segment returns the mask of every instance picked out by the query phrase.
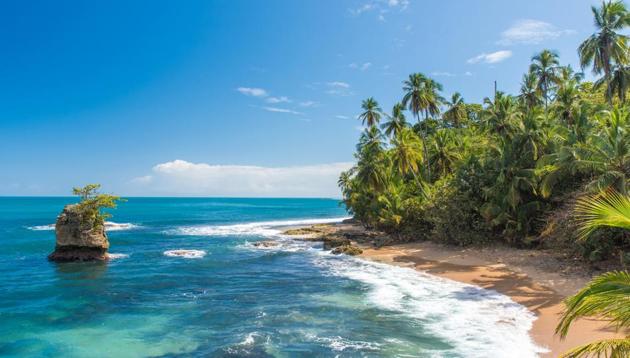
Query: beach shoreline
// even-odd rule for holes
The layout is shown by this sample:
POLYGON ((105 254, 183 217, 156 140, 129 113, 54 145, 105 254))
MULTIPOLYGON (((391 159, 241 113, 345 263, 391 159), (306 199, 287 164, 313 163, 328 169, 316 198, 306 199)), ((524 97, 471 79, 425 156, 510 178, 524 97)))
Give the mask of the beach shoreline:
POLYGON ((341 236, 350 237, 353 245, 360 247, 363 252, 358 256, 368 260, 411 268, 437 276, 495 291, 510 297, 514 301, 524 306, 537 317, 529 333, 536 344, 549 350, 540 357, 554 357, 574 347, 597 340, 614 337, 623 337, 602 321, 594 319, 582 319, 574 323, 567 337, 562 341, 555 333, 555 328, 564 307, 563 300, 576 292, 588 282, 596 273, 584 269, 582 265, 573 265, 565 259, 560 259, 550 250, 525 250, 505 246, 485 247, 457 247, 427 241, 379 246, 373 244, 378 237, 356 224, 347 223, 325 225, 305 226, 288 231, 294 236, 310 240, 318 240, 328 236, 341 236))

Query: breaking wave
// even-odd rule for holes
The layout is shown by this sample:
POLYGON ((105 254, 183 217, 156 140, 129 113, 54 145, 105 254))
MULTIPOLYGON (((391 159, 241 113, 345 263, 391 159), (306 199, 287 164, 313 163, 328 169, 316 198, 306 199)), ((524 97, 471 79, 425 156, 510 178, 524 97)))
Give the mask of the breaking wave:
MULTIPOLYGON (((136 229, 142 226, 130 223, 121 223, 111 222, 107 221, 109 222, 105 222, 105 229, 108 231, 118 231, 136 229)), ((34 231, 44 231, 55 230, 55 224, 50 224, 48 225, 44 225, 32 226, 26 228, 34 231)))
POLYGON ((257 236, 270 237, 278 235, 282 232, 281 228, 292 226, 321 224, 334 223, 338 223, 350 217, 341 217, 337 218, 317 219, 288 220, 276 221, 269 221, 239 224, 229 225, 184 226, 165 231, 166 234, 175 235, 204 236, 257 236))

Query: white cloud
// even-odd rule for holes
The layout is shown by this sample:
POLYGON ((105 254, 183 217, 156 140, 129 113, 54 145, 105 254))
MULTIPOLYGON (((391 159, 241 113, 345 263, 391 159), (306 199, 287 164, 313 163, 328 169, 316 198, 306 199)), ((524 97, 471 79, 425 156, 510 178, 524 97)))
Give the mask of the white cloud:
POLYGON ((240 87, 236 89, 238 90, 237 91, 245 95, 257 97, 264 97, 268 96, 268 92, 261 88, 240 87))
POLYGON ((297 115, 302 115, 303 113, 295 111, 290 109, 274 107, 263 107, 266 111, 273 112, 281 113, 285 113, 297 115))
POLYGON ((388 6, 393 7, 399 7, 402 9, 400 10, 404 10, 408 7, 409 3, 409 0, 387 0, 387 2, 388 6))
POLYGON ((339 81, 334 81, 332 82, 328 82, 326 86, 331 87, 326 92, 327 94, 339 96, 349 96, 353 94, 348 83, 339 81))
POLYGON ((318 104, 317 103, 317 102, 309 100, 301 102, 298 104, 303 107, 312 107, 318 104))
POLYGON ((131 180, 143 194, 162 195, 261 197, 339 197, 340 193, 336 183, 340 173, 350 168, 353 163, 337 163, 287 167, 269 167, 238 165, 213 165, 202 163, 194 163, 183 160, 176 160, 153 166, 151 176, 153 180, 146 182, 131 180))
POLYGON ((276 104, 277 103, 290 103, 291 101, 288 97, 284 96, 279 96, 281 97, 270 97, 266 99, 267 102, 276 104))
POLYGON ((335 118, 342 119, 349 119, 350 117, 343 115, 336 115, 335 118))
POLYGON ((432 72, 431 75, 439 77, 453 77, 457 76, 453 73, 444 71, 435 71, 437 72, 432 72))
POLYGON ((355 16, 358 16, 364 13, 370 12, 374 10, 379 9, 380 11, 378 19, 384 21, 385 19, 383 14, 386 13, 388 8, 394 9, 398 9, 402 11, 406 10, 410 4, 410 0, 373 0, 365 3, 356 8, 350 9, 349 10, 350 13, 355 16))
POLYGON ((334 81, 332 82, 328 82, 327 85, 331 87, 345 88, 349 88, 350 86, 348 83, 339 81, 334 81))
POLYGON ((538 44, 546 40, 556 39, 557 38, 564 35, 575 33, 575 31, 559 29, 555 26, 549 23, 537 20, 527 19, 523 19, 516 22, 509 28, 501 33, 501 38, 497 43, 502 45, 523 44, 538 44))
POLYGON ((473 73, 469 71, 468 71, 463 74, 466 76, 473 76, 473 73))
POLYGON ((502 50, 491 53, 483 53, 467 60, 468 64, 485 63, 492 64, 501 62, 512 56, 512 52, 508 50, 502 50))
POLYGON ((348 66, 353 69, 357 69, 363 71, 364 71, 370 68, 373 65, 369 62, 366 62, 362 64, 352 63, 348 66))
POLYGON ((349 9, 350 13, 354 15, 361 15, 362 13, 370 11, 376 8, 376 5, 373 3, 366 3, 355 9, 349 9))

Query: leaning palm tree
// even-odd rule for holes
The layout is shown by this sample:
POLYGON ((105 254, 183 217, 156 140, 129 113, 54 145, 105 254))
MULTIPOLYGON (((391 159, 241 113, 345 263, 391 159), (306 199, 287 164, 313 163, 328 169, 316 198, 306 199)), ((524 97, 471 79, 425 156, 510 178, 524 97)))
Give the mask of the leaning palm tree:
POLYGON ((382 111, 377 102, 374 98, 370 97, 362 102, 362 108, 364 111, 357 118, 361 119, 363 124, 369 127, 374 126, 378 124, 381 118, 382 111))
MULTIPOLYGON (((594 22, 597 32, 593 34, 588 38, 579 46, 578 51, 582 68, 585 68, 592 64, 592 69, 594 73, 599 74, 604 73, 605 82, 609 83, 611 79, 611 75, 614 63, 621 64, 627 63, 628 57, 627 36, 620 33, 618 33, 630 24, 630 16, 628 16, 628 11, 623 1, 619 0, 603 2, 600 8, 592 7, 594 22)), ((609 86, 607 87, 609 102, 612 97, 609 86)))
POLYGON ((558 77, 559 65, 558 54, 547 49, 546 49, 532 57, 532 63, 530 66, 530 73, 533 73, 537 77, 538 88, 544 99, 545 109, 548 107, 549 93, 558 77))
POLYGON ((400 103, 396 103, 393 108, 391 116, 387 115, 389 120, 381 125, 381 127, 385 132, 386 135, 395 138, 404 128, 409 127, 403 112, 405 107, 400 103))
POLYGON ((446 120, 450 122, 453 127, 458 128, 460 127, 462 123, 466 120, 467 116, 467 112, 466 107, 464 100, 459 92, 455 92, 452 96, 450 101, 447 101, 448 109, 444 112, 443 117, 446 120))
MULTIPOLYGON (((627 330, 630 326, 630 274, 626 271, 612 271, 595 278, 576 294, 565 301, 566 308, 556 329, 556 333, 562 338, 566 337, 571 325, 576 319, 595 316, 605 319, 618 330, 627 330)), ((576 206, 576 216, 580 225, 580 238, 585 238, 598 228, 603 227, 614 227, 626 229, 630 229, 630 197, 614 192, 608 192, 597 196, 587 197, 579 200, 576 206)), ((565 358, 598 357, 624 358, 630 356, 630 335, 623 338, 601 340, 574 348, 560 356, 565 358)))

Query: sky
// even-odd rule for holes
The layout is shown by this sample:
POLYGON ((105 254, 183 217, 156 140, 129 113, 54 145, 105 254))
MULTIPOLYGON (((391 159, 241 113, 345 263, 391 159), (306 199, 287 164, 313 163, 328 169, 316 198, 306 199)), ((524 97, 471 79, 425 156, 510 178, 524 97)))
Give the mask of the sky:
POLYGON ((283 1, 89 1, 3 1, 0 15, 0 196, 68 195, 73 186, 101 182, 103 191, 128 196, 339 197, 336 181, 339 173, 351 166, 361 123, 356 119, 362 99, 373 96, 387 112, 402 96, 402 82, 410 73, 421 72, 443 84, 445 98, 458 90, 468 102, 478 102, 492 94, 495 79, 501 91, 515 93, 533 54, 547 47, 558 52, 562 63, 578 68, 577 46, 594 31, 590 7, 595 0, 444 0, 438 1, 382 0, 331 1, 317 0, 283 1))

